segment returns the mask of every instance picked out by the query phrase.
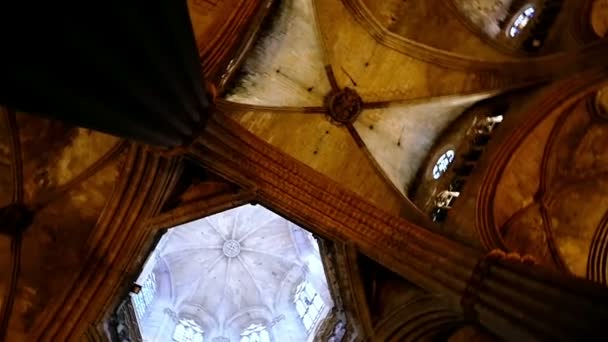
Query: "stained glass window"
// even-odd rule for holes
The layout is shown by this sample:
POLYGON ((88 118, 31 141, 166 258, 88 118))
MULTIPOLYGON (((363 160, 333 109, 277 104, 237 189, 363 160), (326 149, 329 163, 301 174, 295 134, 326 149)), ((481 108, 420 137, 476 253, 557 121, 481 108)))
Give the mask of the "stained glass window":
POLYGON ((534 6, 528 6, 522 11, 518 14, 516 18, 513 22, 508 32, 509 37, 513 38, 520 34, 525 27, 529 24, 531 20, 535 15, 536 11, 534 6))
POLYGON ((437 180, 438 179, 445 173, 453 161, 455 156, 455 154, 454 150, 449 149, 451 150, 448 150, 440 156, 436 162, 434 167, 433 168, 433 178, 437 180))
POLYGON ((271 342, 269 333, 264 325, 260 324, 252 324, 242 332, 240 342, 271 342))
POLYGON ((310 333, 312 329, 319 317, 325 305, 325 304, 319 295, 307 281, 304 281, 296 290, 295 301, 296 309, 308 333, 310 333))
POLYGON ((173 336, 173 341, 178 342, 204 342, 204 332, 193 320, 189 319, 181 319, 178 323, 174 331, 173 336))
POLYGON ((137 317, 141 323, 145 316, 148 312, 156 293, 156 281, 155 276, 152 271, 145 279, 142 285, 139 293, 132 295, 133 305, 135 309, 137 317))

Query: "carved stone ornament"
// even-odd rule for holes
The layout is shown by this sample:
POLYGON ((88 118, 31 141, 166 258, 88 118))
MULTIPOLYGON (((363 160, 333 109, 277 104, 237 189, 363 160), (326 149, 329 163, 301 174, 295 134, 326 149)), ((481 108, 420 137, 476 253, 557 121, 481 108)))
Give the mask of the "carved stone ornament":
POLYGON ((339 91, 331 92, 326 98, 326 104, 330 118, 334 122, 338 124, 345 124, 354 122, 362 110, 362 99, 355 90, 347 87, 339 91))
POLYGON ((226 257, 233 258, 238 256, 240 252, 240 243, 236 240, 226 240, 222 248, 223 253, 226 257))

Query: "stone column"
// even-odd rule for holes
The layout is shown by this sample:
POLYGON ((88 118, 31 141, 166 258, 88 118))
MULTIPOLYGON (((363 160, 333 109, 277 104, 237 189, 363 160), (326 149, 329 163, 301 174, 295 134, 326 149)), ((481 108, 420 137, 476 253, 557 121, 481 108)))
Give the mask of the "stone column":
POLYGON ((260 203, 327 239, 352 242, 359 251, 429 292, 444 298, 453 309, 474 318, 498 336, 511 340, 578 339, 588 337, 608 337, 603 318, 608 316, 608 290, 586 280, 555 274, 534 265, 521 258, 515 260, 496 253, 486 257, 482 252, 432 232, 401 218, 389 215, 329 179, 264 142, 228 118, 219 114, 210 121, 205 132, 189 150, 190 157, 213 171, 242 186, 255 189, 260 203))
POLYGON ((94 15, 82 16, 82 8, 78 5, 65 3, 33 9, 23 3, 2 10, 6 13, 0 24, 0 39, 3 43, 3 50, 12 52, 0 55, 0 69, 4 79, 0 86, 0 103, 17 110, 36 114, 157 146, 176 147, 189 143, 206 120, 209 105, 202 76, 202 70, 186 2, 182 1, 148 1, 145 7, 108 4, 97 8, 94 15), (40 51, 55 51, 44 58, 38 57, 40 51), (53 39, 40 39, 38 32, 42 32, 53 39), (20 28, 25 19, 29 23, 27 31, 20 28), (57 22, 69 22, 69 25, 56 25, 57 22))

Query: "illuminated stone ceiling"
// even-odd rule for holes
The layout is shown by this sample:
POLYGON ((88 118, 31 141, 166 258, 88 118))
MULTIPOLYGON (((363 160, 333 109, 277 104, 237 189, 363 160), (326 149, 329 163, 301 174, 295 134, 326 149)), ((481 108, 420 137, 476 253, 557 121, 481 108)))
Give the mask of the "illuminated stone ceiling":
MULTIPOLYGON (((223 104, 234 118, 253 132, 322 172, 329 167, 325 173, 343 183, 352 177, 344 175, 346 164, 339 165, 341 159, 352 162, 361 151, 359 141, 364 142, 363 163, 351 163, 348 168, 359 175, 369 174, 365 182, 369 183, 375 178, 398 191, 403 199, 409 186, 429 149, 442 130, 470 105, 493 94, 487 91, 468 96, 432 97, 446 92, 441 88, 449 81, 427 82, 437 68, 385 49, 365 33, 357 31, 357 24, 348 21, 349 14, 340 15, 335 11, 344 9, 337 1, 315 2, 308 0, 282 1, 272 24, 259 40, 243 66, 240 77, 228 94, 223 104), (363 111, 354 122, 336 126, 332 125, 328 117, 331 111, 324 106, 329 94, 344 87, 354 89, 363 99, 363 111), (387 106, 383 101, 395 97, 402 99, 387 106), (296 155, 290 152, 292 145, 299 150, 296 155), (350 48, 344 48, 344 43, 351 43, 350 48), (342 173, 333 175, 334 170, 342 173), (329 30, 328 23, 334 24, 329 30), (330 37, 337 32, 336 38, 330 37)), ((450 85, 468 93, 468 82, 456 81, 450 85)), ((445 72, 443 77, 463 79, 459 72, 445 72)), ((381 196, 386 199, 386 190, 381 196)))
MULTIPOLYGON (((366 0, 283 0, 273 22, 244 63, 241 76, 218 107, 255 134, 393 215, 402 215, 408 204, 404 194, 430 147, 444 129, 471 104, 517 84, 513 77, 530 73, 537 76, 523 79, 536 82, 547 68, 559 58, 536 60, 529 69, 517 59, 499 53, 453 19, 446 26, 455 30, 449 35, 443 34, 442 20, 456 15, 445 8, 435 20, 425 20, 427 14, 432 15, 439 0, 419 0, 419 4, 366 0), (361 96, 363 109, 351 126, 330 123, 324 100, 331 91, 351 87, 361 96)), ((13 201, 16 188, 21 189, 24 203, 41 208, 23 240, 22 264, 17 291, 7 291, 11 282, 11 250, 9 238, 0 237, 0 305, 10 297, 16 301, 10 320, 10 332, 20 340, 35 340, 46 333, 56 340, 82 330, 115 286, 119 277, 108 269, 127 269, 127 256, 137 248, 131 217, 114 213, 124 211, 136 216, 140 203, 134 199, 154 197, 140 187, 165 180, 163 170, 158 179, 148 175, 146 156, 141 158, 140 147, 124 144, 120 139, 18 113, 12 128, 4 112, 0 115, 0 206, 13 201), (128 193, 134 204, 116 210, 115 203, 132 204, 120 197, 128 193), (14 156, 10 146, 17 141, 22 150, 14 156), (114 239, 125 242, 121 251, 116 251, 114 239), (140 184, 136 194, 126 191, 134 184, 140 184), (74 322, 86 308, 88 316, 74 322), (21 181, 14 174, 19 168, 23 173, 21 181), (77 304, 91 300, 89 309, 77 304), (107 274, 89 275, 101 269, 107 274)), ((219 231, 198 220, 166 235, 187 248, 168 249, 159 256, 173 277, 173 287, 158 289, 171 300, 165 304, 175 313, 196 316, 211 338, 231 334, 233 341, 252 318, 272 323, 275 336, 297 336, 297 329, 280 328, 295 320, 277 308, 293 300, 284 300, 297 282, 305 271, 319 270, 300 248, 306 240, 293 231, 292 225, 265 212, 257 218, 269 218, 258 230, 246 236, 251 221, 248 215, 209 219, 219 231), (212 307, 211 314, 204 315, 202 307, 212 307)), ((221 41, 219 25, 232 26, 225 17, 239 1, 190 1, 192 9, 204 14, 192 18, 203 46, 207 34, 221 41), (206 17, 205 12, 216 4, 222 10, 206 17)), ((470 20, 493 32, 495 22, 502 18, 507 1, 451 1, 469 11, 470 20)), ((598 37, 606 34, 605 0, 595 0, 591 14, 591 25, 598 37)), ((565 253, 564 258, 580 275, 584 266, 565 253)), ((606 91, 601 92, 597 104, 606 113, 606 91)), ((558 247, 570 244, 568 240, 557 237, 558 247)), ((553 210, 562 215, 560 208, 556 200, 553 210)), ((563 224, 564 231, 576 225, 563 224)), ((319 290, 328 301, 328 292, 319 290)))
POLYGON ((438 99, 431 103, 414 104, 406 106, 396 106, 381 110, 366 110, 354 126, 377 161, 395 187, 406 196, 411 183, 433 144, 435 140, 449 124, 473 104, 488 96, 482 95, 475 96, 457 96, 438 99))
POLYGON ((264 34, 254 48, 244 65, 242 71, 246 75, 238 80, 236 87, 231 91, 227 99, 235 102, 267 106, 322 106, 324 97, 331 90, 324 71, 325 59, 323 49, 315 25, 315 16, 311 1, 283 1, 280 5, 280 10, 273 19, 273 27, 271 31, 264 34))
MULTIPOLYGON (((319 254, 309 233, 263 207, 248 205, 220 213, 173 228, 162 238, 141 278, 141 284, 145 283, 146 273, 153 269, 158 290, 151 311, 171 310, 178 319, 193 319, 205 333, 205 340, 215 337, 225 337, 237 342, 241 333, 252 324, 260 324, 269 331, 275 340, 307 341, 307 333, 295 309, 294 299, 297 286, 307 280, 323 298, 325 315, 332 304, 319 254)), ((153 312, 142 323, 144 337, 151 338, 158 335, 159 327, 153 312)))
POLYGON ((504 20, 507 16, 512 0, 454 0, 458 8, 476 25, 481 28, 484 32, 490 36, 497 36, 501 30, 500 27, 500 21, 504 20))

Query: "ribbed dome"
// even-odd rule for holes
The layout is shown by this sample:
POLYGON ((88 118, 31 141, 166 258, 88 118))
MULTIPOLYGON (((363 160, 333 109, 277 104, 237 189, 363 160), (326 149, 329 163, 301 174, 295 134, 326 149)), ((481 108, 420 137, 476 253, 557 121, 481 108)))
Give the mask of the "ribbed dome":
POLYGON ((280 287, 282 281, 293 267, 301 270, 302 264, 297 255, 297 250, 291 235, 291 224, 287 221, 267 210, 252 206, 247 206, 222 213, 173 229, 167 234, 165 247, 159 254, 165 259, 172 274, 178 306, 186 304, 199 305, 205 308, 220 308, 217 319, 229 319, 245 309, 260 306, 270 309, 274 307, 274 297, 280 287))
MULTIPOLYGON (((278 341, 277 336, 283 334, 278 327, 283 326, 285 331, 300 330, 299 334, 290 334, 289 339, 306 340, 307 331, 296 311, 295 298, 296 289, 305 281, 311 284, 325 304, 323 312, 332 306, 315 242, 309 233, 261 206, 246 205, 173 228, 161 239, 150 261, 154 266, 148 265, 154 275, 156 298, 148 311, 168 309, 174 314, 174 322, 185 319, 194 320, 204 332, 206 341, 210 337, 224 337, 234 341, 253 324, 264 326, 272 333, 272 326, 276 324, 273 340, 278 341)), ((158 324, 146 320, 144 315, 143 336, 152 336, 148 330, 154 330, 158 324)))

